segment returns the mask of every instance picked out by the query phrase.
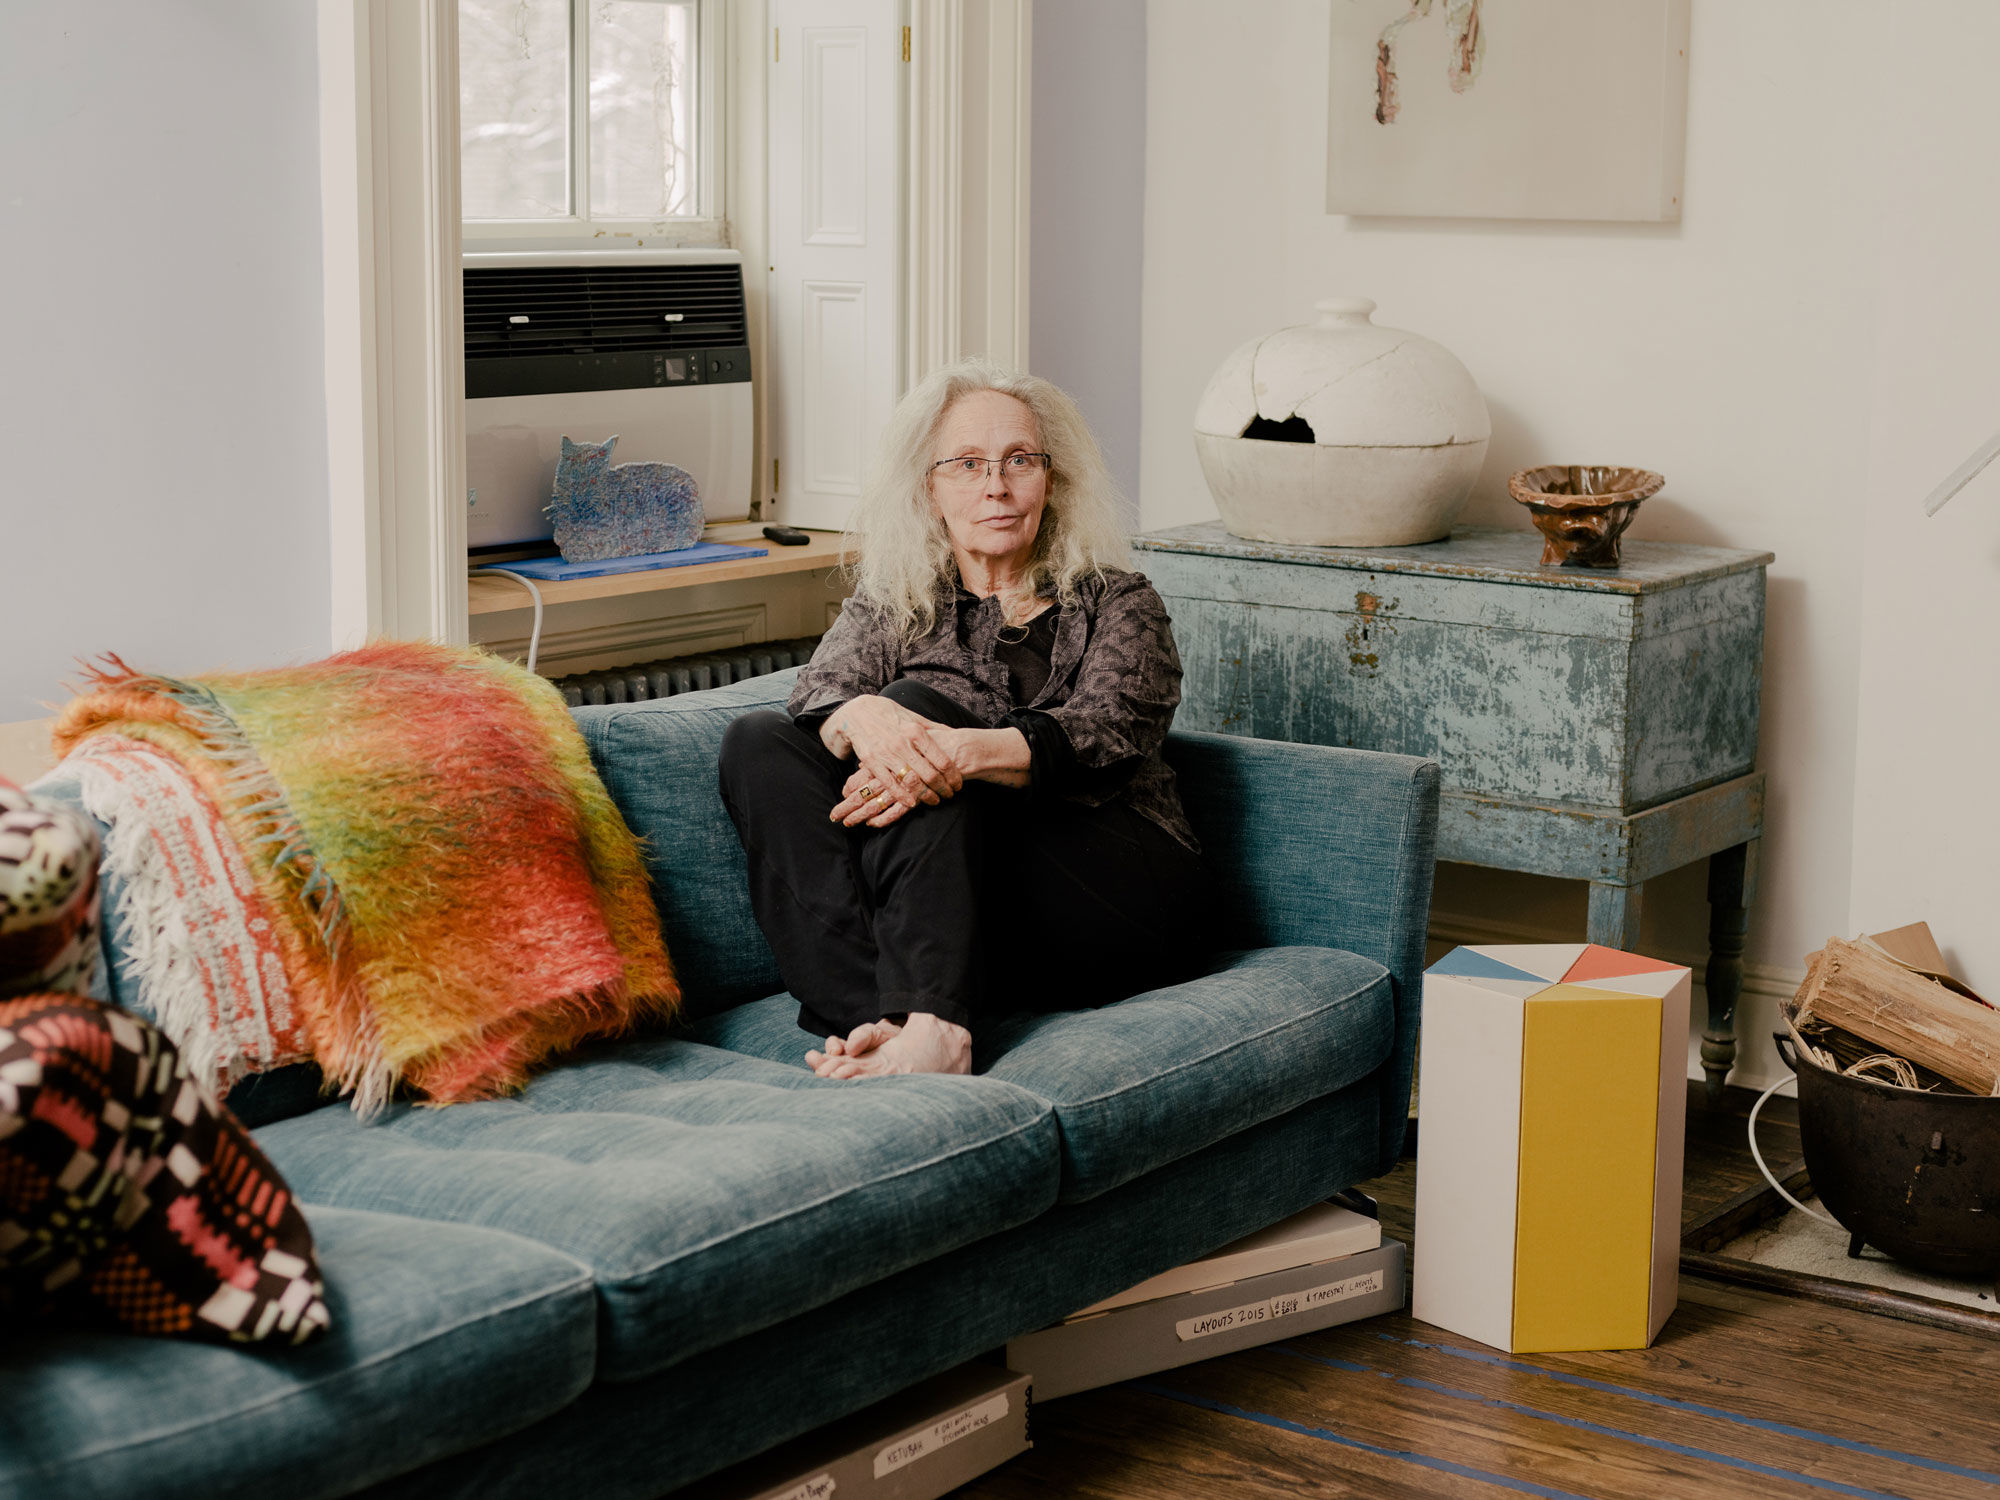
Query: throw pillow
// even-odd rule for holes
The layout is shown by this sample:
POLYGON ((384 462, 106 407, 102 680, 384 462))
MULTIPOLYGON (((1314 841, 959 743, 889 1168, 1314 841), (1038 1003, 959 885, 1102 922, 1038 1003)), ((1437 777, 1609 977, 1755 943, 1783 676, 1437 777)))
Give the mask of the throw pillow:
POLYGON ((37 991, 88 991, 98 950, 99 893, 97 876, 98 841, 94 830, 85 819, 68 810, 42 807, 12 782, 0 778, 0 996, 37 991))
POLYGON ((329 1324, 309 1228, 286 1185, 247 1131, 190 1078, 172 1043, 146 1022, 86 997, 45 994, 0 1001, 0 1312, 41 1315, 79 1303, 128 1331, 232 1342, 304 1342, 329 1324))

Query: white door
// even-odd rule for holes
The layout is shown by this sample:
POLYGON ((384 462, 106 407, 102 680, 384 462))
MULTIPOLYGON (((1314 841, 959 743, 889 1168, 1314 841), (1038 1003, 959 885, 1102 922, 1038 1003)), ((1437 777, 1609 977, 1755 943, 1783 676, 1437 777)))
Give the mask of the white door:
POLYGON ((812 528, 844 527, 900 387, 901 310, 899 209, 904 85, 903 0, 772 0, 769 161, 771 358, 776 374, 770 386, 772 447, 779 464, 775 511, 785 523, 812 528))

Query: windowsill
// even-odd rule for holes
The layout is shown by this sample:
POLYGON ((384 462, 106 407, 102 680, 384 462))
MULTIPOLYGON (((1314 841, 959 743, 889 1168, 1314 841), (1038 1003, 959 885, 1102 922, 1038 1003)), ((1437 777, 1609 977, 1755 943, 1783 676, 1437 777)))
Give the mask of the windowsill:
MULTIPOLYGON (((542 581, 537 584, 546 605, 679 589, 837 567, 851 557, 838 531, 809 532, 811 539, 805 546, 781 546, 763 537, 759 522, 741 522, 709 526, 702 540, 768 547, 768 555, 569 581, 542 581)), ((468 578, 468 611, 472 616, 533 607, 520 583, 507 577, 489 575, 468 578)))
POLYGON ((651 221, 466 221, 462 227, 462 240, 465 251, 534 252, 655 248, 728 248, 731 239, 728 221, 722 218, 688 218, 651 221))

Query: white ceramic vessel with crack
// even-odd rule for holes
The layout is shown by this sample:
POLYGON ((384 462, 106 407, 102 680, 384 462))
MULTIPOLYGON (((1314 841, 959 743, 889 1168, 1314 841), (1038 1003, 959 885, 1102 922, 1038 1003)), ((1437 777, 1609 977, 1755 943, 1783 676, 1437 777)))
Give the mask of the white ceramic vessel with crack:
POLYGON ((1229 356, 1211 379, 1196 412, 1195 437, 1202 468, 1228 530, 1246 539, 1327 546, 1408 545, 1444 539, 1462 510, 1486 453, 1491 431, 1486 403, 1467 369, 1441 345, 1415 334, 1372 324, 1373 301, 1360 297, 1317 302, 1318 321, 1252 340, 1229 356))

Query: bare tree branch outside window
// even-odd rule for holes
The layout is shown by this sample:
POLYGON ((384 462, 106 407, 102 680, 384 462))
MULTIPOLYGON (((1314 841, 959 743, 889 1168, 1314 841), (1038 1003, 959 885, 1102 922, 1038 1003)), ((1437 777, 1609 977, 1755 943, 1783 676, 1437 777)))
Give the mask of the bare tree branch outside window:
POLYGON ((700 205, 697 142, 697 5, 694 0, 460 0, 461 174, 465 218, 654 220, 697 215, 700 205), (582 178, 572 132, 571 51, 580 33, 588 39, 588 177, 582 178))
POLYGON ((568 104, 569 32, 568 0, 460 0, 461 175, 463 210, 467 218, 558 218, 570 213, 568 104))
POLYGON ((694 214, 696 210, 694 139, 694 6, 652 0, 589 0, 591 48, 591 196, 593 216, 625 219, 653 219, 694 214))

